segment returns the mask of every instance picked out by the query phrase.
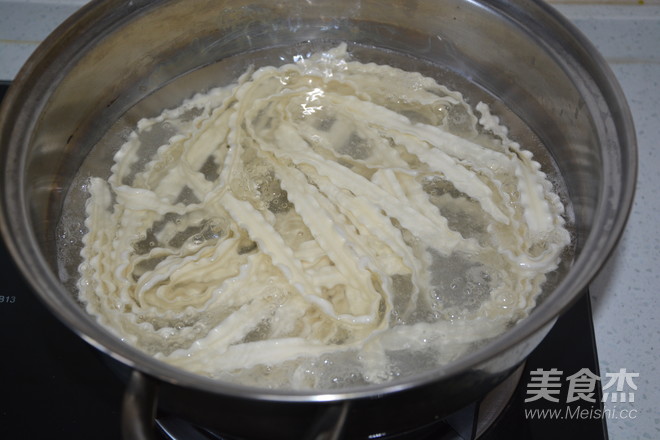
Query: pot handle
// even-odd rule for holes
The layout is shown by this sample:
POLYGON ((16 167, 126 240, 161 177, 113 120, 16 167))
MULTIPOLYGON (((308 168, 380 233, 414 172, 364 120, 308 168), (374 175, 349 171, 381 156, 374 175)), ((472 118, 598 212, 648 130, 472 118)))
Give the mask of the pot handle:
POLYGON ((342 435, 351 403, 350 401, 344 401, 343 403, 329 407, 315 421, 304 437, 304 440, 339 440, 343 438, 342 435))
POLYGON ((133 370, 130 377, 123 399, 121 413, 121 431, 123 440, 154 440, 156 407, 157 405, 157 382, 147 375, 137 370, 133 370))
MULTIPOLYGON (((155 440, 155 420, 158 396, 157 381, 145 374, 137 370, 132 370, 123 399, 121 413, 121 432, 123 440, 155 440)), ((349 400, 329 407, 313 422, 311 427, 304 436, 304 440, 340 440, 351 404, 349 400)))

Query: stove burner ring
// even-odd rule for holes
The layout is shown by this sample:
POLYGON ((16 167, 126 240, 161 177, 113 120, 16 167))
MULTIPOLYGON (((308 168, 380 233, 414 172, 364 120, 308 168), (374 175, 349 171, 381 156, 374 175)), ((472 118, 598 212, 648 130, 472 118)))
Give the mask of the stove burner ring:
MULTIPOLYGON (((475 440, 480 438, 497 420, 507 406, 519 384, 524 368, 523 364, 504 381, 495 388, 480 401, 473 403, 451 415, 443 419, 435 420, 412 431, 390 435, 385 434, 381 435, 377 434, 371 435, 368 439, 392 440, 475 440)), ((216 432, 190 423, 174 415, 160 414, 155 423, 160 428, 162 440, 250 440, 216 432)), ((343 405, 333 417, 333 426, 329 429, 319 429, 304 440, 343 440, 341 433, 349 406, 343 405)))

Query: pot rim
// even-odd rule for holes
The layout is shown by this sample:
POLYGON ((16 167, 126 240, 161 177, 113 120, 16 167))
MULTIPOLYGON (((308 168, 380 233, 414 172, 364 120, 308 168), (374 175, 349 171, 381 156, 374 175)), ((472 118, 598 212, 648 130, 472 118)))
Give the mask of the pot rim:
MULTIPOLYGON (((527 14, 534 17, 533 23, 547 35, 555 34, 572 39, 568 44, 561 40, 552 42, 563 47, 579 48, 582 67, 597 75, 596 81, 613 112, 613 117, 620 143, 626 151, 627 168, 622 170, 623 182, 612 182, 611 176, 604 172, 593 228, 573 266, 552 294, 552 298, 538 305, 530 315, 511 329, 480 348, 439 369, 387 383, 334 390, 271 390, 228 383, 201 376, 173 367, 150 356, 112 336, 80 307, 71 307, 75 302, 38 250, 39 246, 30 225, 28 210, 21 184, 23 177, 22 166, 12 167, 12 163, 5 163, 4 189, 0 195, 0 228, 11 255, 34 290, 51 311, 82 338, 102 352, 161 381, 176 385, 235 397, 284 402, 329 402, 378 396, 414 388, 432 382, 449 379, 479 366, 520 344, 531 335, 551 325, 558 316, 575 302, 612 253, 622 234, 631 210, 637 174, 636 137, 631 113, 622 90, 609 66, 588 40, 561 14, 540 0, 520 0, 510 1, 496 0, 487 6, 502 11, 522 26, 527 14), (619 208, 614 218, 604 218, 604 211, 614 195, 619 208), (613 193, 613 184, 620 184, 620 194, 613 193)), ((0 109, 0 144, 3 162, 7 158, 9 139, 20 116, 18 110, 27 99, 42 64, 49 62, 62 45, 75 38, 114 8, 126 7, 123 0, 95 0, 78 10, 49 36, 28 60, 12 84, 0 109)), ((150 2, 129 2, 134 13, 150 2)), ((29 141, 25 139, 12 140, 13 144, 29 141)))

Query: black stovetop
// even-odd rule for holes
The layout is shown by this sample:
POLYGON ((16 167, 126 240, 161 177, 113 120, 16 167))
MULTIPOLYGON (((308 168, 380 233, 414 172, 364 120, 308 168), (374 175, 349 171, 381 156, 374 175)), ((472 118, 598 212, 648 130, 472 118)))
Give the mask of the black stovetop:
MULTIPOLYGON (((0 439, 78 439, 115 440, 120 438, 120 410, 124 384, 111 370, 105 357, 53 317, 32 292, 16 268, 3 243, 0 247, 0 266, 4 275, 0 289, 0 439)), ((543 400, 524 402, 530 380, 530 372, 539 369, 549 370, 555 368, 563 372, 563 379, 585 368, 599 375, 589 296, 585 294, 558 322, 540 346, 529 357, 514 396, 496 423, 480 438, 485 440, 550 439, 608 439, 604 419, 571 417, 562 420, 525 417, 525 411, 536 409, 558 409, 565 412, 568 407, 588 411, 601 408, 598 397, 595 404, 580 400, 567 404, 564 393, 556 404, 543 400)), ((425 433, 423 439, 457 438, 446 434, 445 427, 425 433)), ((8 84, 0 84, 0 99, 4 94, 8 84)))

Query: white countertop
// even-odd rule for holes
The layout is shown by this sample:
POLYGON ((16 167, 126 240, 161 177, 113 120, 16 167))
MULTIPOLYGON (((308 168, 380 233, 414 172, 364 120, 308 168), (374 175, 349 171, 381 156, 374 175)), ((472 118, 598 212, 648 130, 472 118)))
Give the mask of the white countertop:
MULTIPOLYGON (((660 103, 660 0, 632 1, 591 0, 578 2, 570 1, 552 3, 585 34, 605 57, 621 84, 633 113, 638 137, 640 164, 636 198, 627 229, 615 253, 591 288, 596 336, 602 375, 619 372, 622 368, 640 375, 633 380, 636 386, 634 403, 618 403, 618 409, 629 409, 627 418, 608 418, 607 423, 611 440, 660 439, 660 345, 659 298, 660 236, 657 226, 660 215, 660 103)), ((35 48, 54 28, 87 1, 83 0, 0 0, 0 80, 11 80, 35 48)), ((606 408, 617 404, 606 403, 606 408)))

